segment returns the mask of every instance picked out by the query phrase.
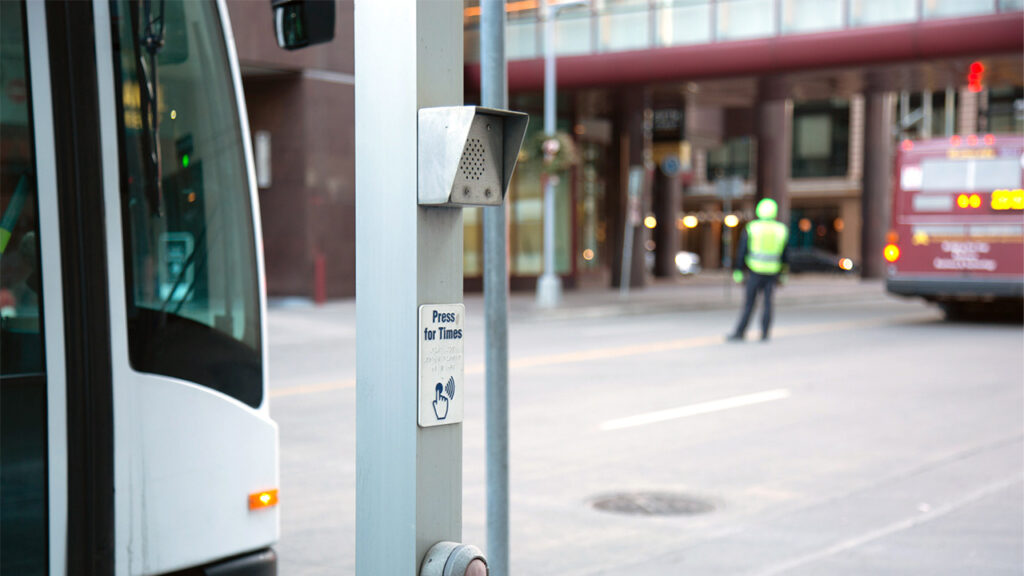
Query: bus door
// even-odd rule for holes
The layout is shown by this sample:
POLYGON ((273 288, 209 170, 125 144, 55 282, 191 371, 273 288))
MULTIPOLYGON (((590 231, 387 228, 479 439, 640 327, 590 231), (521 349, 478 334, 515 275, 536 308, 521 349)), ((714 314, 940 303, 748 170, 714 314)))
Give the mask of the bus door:
POLYGON ((275 563, 269 548, 277 539, 277 427, 269 418, 266 389, 263 277, 252 161, 237 63, 224 3, 105 0, 93 2, 0 2, 2 72, 0 118, 0 329, 0 429, 0 571, 4 574, 162 574, 201 566, 275 563))

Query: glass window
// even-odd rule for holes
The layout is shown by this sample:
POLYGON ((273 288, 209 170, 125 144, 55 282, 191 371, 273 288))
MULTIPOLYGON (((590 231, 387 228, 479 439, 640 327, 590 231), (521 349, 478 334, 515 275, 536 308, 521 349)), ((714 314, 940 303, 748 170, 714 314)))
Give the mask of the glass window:
POLYGON ((839 0, 783 0, 782 29, 783 34, 798 33, 808 33, 842 28, 843 3, 839 0))
POLYGON ((792 176, 799 178, 845 177, 848 171, 849 149, 849 102, 841 100, 800 103, 794 106, 792 176))
POLYGON ((0 2, 0 83, 4 88, 0 98, 0 574, 33 575, 47 574, 47 486, 46 385, 42 323, 41 275, 35 173, 34 142, 23 2, 0 2))
POLYGON ((871 26, 915 21, 916 17, 916 0, 849 0, 850 26, 871 26))
POLYGON ((976 15, 981 14, 992 13, 995 7, 992 0, 926 0, 923 4, 923 15, 925 19, 936 18, 941 18, 976 15))
POLYGON ((660 46, 695 44, 711 42, 711 5, 705 0, 662 0, 657 9, 657 41, 660 46))
POLYGON ((758 38, 772 36, 775 32, 774 0, 721 0, 718 4, 717 21, 717 38, 721 40, 736 40, 758 38))
POLYGON ((650 47, 650 36, 649 32, 650 16, 649 8, 646 0, 605 0, 599 4, 600 47, 602 51, 621 51, 646 48, 650 47))
POLYGON ((216 389, 254 407, 262 402, 262 370, 256 259, 249 191, 235 94, 216 4, 204 2, 131 3, 117 0, 112 6, 121 143, 121 175, 130 358, 135 370, 180 378, 216 389))

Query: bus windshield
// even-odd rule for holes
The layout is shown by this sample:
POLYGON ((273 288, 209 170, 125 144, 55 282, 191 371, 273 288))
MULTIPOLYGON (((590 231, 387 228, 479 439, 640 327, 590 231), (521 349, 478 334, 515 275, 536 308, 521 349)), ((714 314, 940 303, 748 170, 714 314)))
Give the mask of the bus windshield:
POLYGON ((214 3, 154 0, 139 2, 116 0, 111 5, 121 147, 121 191, 131 363, 136 370, 180 378, 213 388, 255 407, 262 402, 262 377, 258 283, 254 234, 240 120, 221 24, 214 3))

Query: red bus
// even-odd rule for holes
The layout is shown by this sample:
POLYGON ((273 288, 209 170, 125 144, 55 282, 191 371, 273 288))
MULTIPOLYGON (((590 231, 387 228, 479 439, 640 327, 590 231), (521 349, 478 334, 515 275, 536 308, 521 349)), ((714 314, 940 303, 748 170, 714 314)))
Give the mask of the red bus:
POLYGON ((1008 304, 1018 310, 1024 298, 1024 192, 1022 182, 1024 167, 1024 137, 1017 135, 997 135, 987 134, 902 142, 896 157, 892 218, 884 255, 887 265, 887 290, 894 294, 921 297, 940 304, 951 317, 971 308, 983 305, 988 308, 1008 304))

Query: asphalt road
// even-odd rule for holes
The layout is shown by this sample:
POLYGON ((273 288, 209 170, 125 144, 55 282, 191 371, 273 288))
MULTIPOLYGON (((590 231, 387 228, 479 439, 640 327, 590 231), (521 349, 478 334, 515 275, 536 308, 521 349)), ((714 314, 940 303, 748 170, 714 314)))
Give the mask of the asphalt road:
MULTIPOLYGON (((1020 324, 946 323, 935 309, 916 302, 879 299, 824 305, 782 305, 772 341, 726 344, 722 338, 735 320, 735 309, 557 319, 514 319, 510 328, 511 572, 518 575, 665 574, 827 575, 1017 575, 1024 573, 1024 338, 1020 324), (626 514, 596 510, 595 502, 619 494, 640 513, 626 514), (700 508, 694 514, 660 515, 673 506, 700 508)), ((281 575, 352 575, 355 563, 355 329, 352 302, 315 309, 275 309, 270 314, 272 413, 281 429, 282 538, 278 548, 281 575)), ((482 313, 467 317, 467 389, 464 431, 464 540, 485 547, 484 395, 482 313)))

